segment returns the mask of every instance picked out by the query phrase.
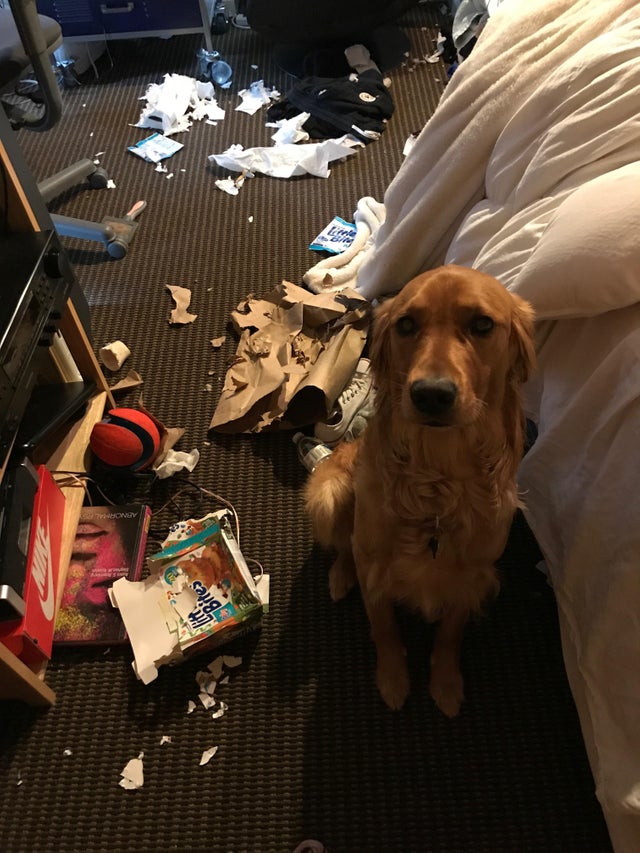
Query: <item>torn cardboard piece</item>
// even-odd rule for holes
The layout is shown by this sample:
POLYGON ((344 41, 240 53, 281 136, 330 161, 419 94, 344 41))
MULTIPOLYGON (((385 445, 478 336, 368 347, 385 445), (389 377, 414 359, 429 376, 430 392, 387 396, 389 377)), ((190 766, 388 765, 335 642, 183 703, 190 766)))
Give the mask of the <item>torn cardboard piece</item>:
POLYGON ((210 428, 223 432, 258 432, 270 428, 296 428, 327 418, 336 399, 352 376, 366 341, 370 304, 353 290, 345 289, 339 293, 313 294, 285 280, 262 298, 248 297, 230 314, 235 327, 241 335, 234 360, 227 371, 225 382, 210 428))
POLYGON ((136 790, 142 787, 144 783, 144 775, 143 760, 144 754, 142 751, 137 757, 130 760, 125 766, 120 774, 121 778, 119 784, 122 787, 128 790, 136 790))
POLYGON ((188 311, 191 299, 191 291, 187 288, 179 286, 165 285, 170 292, 175 305, 171 312, 169 322, 171 324, 186 324, 194 322, 198 315, 192 314, 188 311))
POLYGON ((115 385, 110 386, 110 391, 113 393, 124 391, 128 391, 143 384, 143 378, 136 370, 131 369, 124 378, 114 384, 115 385))

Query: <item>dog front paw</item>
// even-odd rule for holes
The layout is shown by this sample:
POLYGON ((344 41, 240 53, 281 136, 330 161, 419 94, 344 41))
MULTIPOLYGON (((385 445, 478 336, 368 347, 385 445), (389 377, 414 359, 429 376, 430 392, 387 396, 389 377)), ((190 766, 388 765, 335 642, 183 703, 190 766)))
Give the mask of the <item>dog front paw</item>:
POLYGON ((378 660, 376 679, 378 689, 386 705, 392 710, 400 710, 409 694, 410 690, 410 683, 408 669, 403 656, 399 659, 389 660, 378 660))
POLYGON ((452 718, 458 715, 461 705, 464 700, 464 684, 463 679, 460 673, 452 673, 444 677, 432 676, 429 685, 430 693, 436 705, 447 717, 452 718))

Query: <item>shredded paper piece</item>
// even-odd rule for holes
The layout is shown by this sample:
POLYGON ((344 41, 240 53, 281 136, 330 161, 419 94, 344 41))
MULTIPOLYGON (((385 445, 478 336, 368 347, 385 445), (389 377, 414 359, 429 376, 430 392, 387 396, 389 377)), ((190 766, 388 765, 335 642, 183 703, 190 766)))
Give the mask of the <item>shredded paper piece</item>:
POLYGON ((201 766, 208 764, 210 760, 214 757, 217 752, 219 748, 218 746, 214 746, 209 749, 204 751, 202 754, 199 764, 201 766))
POLYGON ((225 381, 210 427, 227 432, 257 432, 280 424, 286 427, 308 424, 326 418, 339 394, 352 375, 366 340, 368 302, 354 291, 346 290, 339 294, 314 294, 289 282, 284 282, 263 297, 247 296, 230 316, 240 336, 234 360, 226 372, 225 381))
POLYGON ((289 178, 307 173, 317 177, 327 178, 330 174, 329 163, 343 159, 355 153, 353 145, 346 141, 346 136, 317 143, 295 144, 291 143, 267 147, 257 147, 245 149, 239 144, 232 145, 222 153, 209 155, 209 162, 236 172, 248 171, 254 173, 258 172, 276 178, 289 178))
POLYGON ((191 291, 187 288, 170 285, 166 285, 167 290, 169 290, 175 303, 174 309, 172 309, 169 320, 170 324, 186 324, 194 322, 198 315, 192 314, 187 310, 190 304, 191 298, 191 291))
POLYGON ((310 118, 310 113, 305 112, 288 119, 282 119, 275 122, 267 122, 266 126, 279 128, 272 136, 275 145, 289 144, 301 142, 307 142, 310 138, 308 133, 303 128, 304 123, 310 118))
POLYGON ((264 85, 264 82, 261 80, 252 82, 248 89, 241 90, 238 94, 241 99, 241 103, 236 107, 236 111, 244 112, 253 115, 266 104, 280 97, 280 93, 275 89, 267 90, 264 85))
POLYGON ((194 448, 190 452, 168 449, 162 462, 154 468, 154 470, 159 479, 165 479, 181 471, 185 470, 192 472, 195 468, 199 460, 200 456, 198 449, 194 448))
POLYGON ((212 82, 202 82, 190 77, 178 74, 165 74, 163 83, 150 85, 142 99, 148 102, 141 112, 136 127, 148 127, 159 131, 166 137, 189 130, 193 120, 224 120, 225 113, 218 105, 214 96, 214 88, 212 82))
POLYGON ((121 772, 121 779, 119 783, 121 787, 130 790, 140 789, 144 783, 143 764, 142 760, 145 753, 141 752, 138 757, 130 760, 121 772))

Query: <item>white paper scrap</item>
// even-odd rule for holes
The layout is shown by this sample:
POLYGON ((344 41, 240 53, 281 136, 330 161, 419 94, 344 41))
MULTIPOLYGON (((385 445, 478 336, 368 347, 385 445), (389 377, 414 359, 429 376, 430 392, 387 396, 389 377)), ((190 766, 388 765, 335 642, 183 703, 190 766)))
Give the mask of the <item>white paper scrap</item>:
POLYGON ((158 467, 154 469, 159 479, 165 479, 184 469, 192 473, 199 460, 199 452, 196 447, 190 452, 169 450, 158 467))
POLYGON ((239 666, 242 662, 242 658, 238 656, 224 655, 223 660, 224 665, 230 668, 234 668, 239 666))
POLYGON ((187 623, 190 615, 196 608, 198 603, 198 597, 196 591, 189 586, 185 586, 174 594, 173 605, 181 618, 187 623))
POLYGON ((275 145, 289 144, 308 141, 310 137, 308 133, 302 129, 302 125, 310 118, 310 114, 306 111, 289 119, 283 119, 273 123, 267 123, 267 126, 273 126, 279 128, 271 137, 274 141, 275 145))
POLYGON ((224 119, 225 113, 217 104, 212 83, 200 81, 180 74, 166 74, 162 83, 155 83, 150 85, 141 100, 147 101, 135 126, 151 128, 162 132, 166 137, 179 132, 188 131, 193 121, 204 119, 208 121, 224 119))
POLYGON ((209 161, 232 171, 241 172, 247 170, 279 178, 288 178, 308 173, 318 177, 328 178, 330 171, 328 166, 330 162, 348 157, 355 153, 354 148, 342 139, 332 139, 317 143, 293 144, 245 149, 239 144, 233 145, 220 154, 209 155, 209 161))
POLYGON ((144 580, 132 582, 120 577, 109 590, 110 602, 119 609, 127 627, 127 631, 135 658, 133 666, 138 678, 147 684, 157 678, 158 673, 157 666, 171 660, 181 659, 182 655, 177 635, 169 631, 159 603, 166 600, 161 578, 150 576, 144 580))
POLYGON ((160 740, 160 745, 163 745, 168 743, 172 743, 172 737, 170 736, 163 735, 160 740))
POLYGON ((236 196, 239 192, 239 188, 234 179, 229 177, 224 179, 219 179, 215 181, 215 186, 219 189, 225 192, 230 195, 236 196))
POLYGON ((187 708, 187 714, 191 714, 195 709, 197 707, 194 701, 193 700, 189 700, 187 708))
POLYGON ((267 91, 262 80, 252 82, 248 89, 241 90, 238 94, 242 100, 240 104, 236 107, 236 111, 241 111, 253 115, 264 105, 269 103, 279 97, 280 93, 274 89, 267 91))
POLYGON ((119 784, 122 787, 129 790, 133 790, 141 788, 144 783, 143 764, 142 760, 145 753, 141 752, 137 758, 131 759, 120 773, 121 777, 119 784))
POLYGON ((403 148, 402 154, 406 157, 410 152, 414 146, 417 138, 417 134, 411 134, 407 139, 403 148))
POLYGON ((207 693, 199 692, 199 698, 202 704, 206 709, 210 709, 214 707, 216 703, 214 698, 207 693))
POLYGON ((215 746, 203 752, 199 764, 201 766, 206 765, 217 752, 219 747, 215 746))
POLYGON ((216 719, 222 717, 228 709, 228 705, 221 701, 219 704, 218 708, 214 711, 212 715, 212 719, 216 719))

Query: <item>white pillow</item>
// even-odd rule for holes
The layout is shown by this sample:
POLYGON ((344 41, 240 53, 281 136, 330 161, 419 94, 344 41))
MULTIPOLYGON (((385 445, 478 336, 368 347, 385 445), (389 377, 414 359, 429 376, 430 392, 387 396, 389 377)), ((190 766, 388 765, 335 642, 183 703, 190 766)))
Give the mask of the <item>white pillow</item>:
MULTIPOLYGON (((592 316, 640 302, 640 162, 635 162, 593 179, 580 187, 563 199, 549 221, 529 256, 508 286, 533 304, 539 319, 592 316)), ((480 262, 478 266, 483 270, 486 266, 480 262)))

